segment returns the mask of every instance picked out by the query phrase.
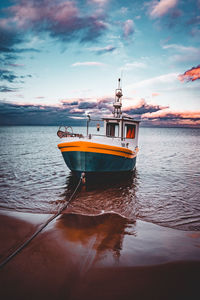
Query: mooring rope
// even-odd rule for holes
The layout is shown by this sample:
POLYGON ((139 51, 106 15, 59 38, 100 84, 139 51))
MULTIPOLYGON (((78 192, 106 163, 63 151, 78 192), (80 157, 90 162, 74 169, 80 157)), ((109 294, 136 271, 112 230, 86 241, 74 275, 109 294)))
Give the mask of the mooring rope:
POLYGON ((41 226, 33 235, 29 238, 20 246, 12 253, 2 262, 0 264, 0 268, 2 268, 4 266, 13 258, 22 250, 40 233, 46 226, 61 214, 64 209, 66 209, 69 204, 73 198, 77 191, 83 179, 83 177, 82 175, 74 191, 70 197, 68 201, 63 207, 59 209, 57 213, 52 216, 43 224, 41 226))

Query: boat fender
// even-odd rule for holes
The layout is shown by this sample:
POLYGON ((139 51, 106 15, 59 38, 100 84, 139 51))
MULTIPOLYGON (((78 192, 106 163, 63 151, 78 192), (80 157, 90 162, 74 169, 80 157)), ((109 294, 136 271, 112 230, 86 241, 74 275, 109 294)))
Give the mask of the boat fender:
POLYGON ((82 184, 85 185, 86 181, 86 177, 84 171, 81 175, 82 184))

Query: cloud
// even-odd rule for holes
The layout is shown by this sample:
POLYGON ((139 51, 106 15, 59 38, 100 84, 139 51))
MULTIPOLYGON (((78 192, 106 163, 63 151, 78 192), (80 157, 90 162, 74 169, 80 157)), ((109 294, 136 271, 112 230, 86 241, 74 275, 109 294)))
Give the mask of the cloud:
POLYGON ((131 91, 137 88, 143 88, 141 89, 148 88, 152 88, 154 89, 158 87, 158 86, 161 87, 161 86, 166 84, 170 84, 174 82, 176 82, 178 74, 179 73, 170 73, 162 75, 147 79, 143 80, 139 82, 134 83, 127 86, 126 87, 127 90, 131 91))
POLYGON ((8 81, 8 82, 12 83, 19 77, 17 76, 11 71, 3 69, 0 69, 0 80, 8 81))
POLYGON ((0 53, 8 53, 13 52, 13 51, 12 47, 22 42, 22 38, 20 34, 18 33, 17 29, 13 27, 14 28, 7 28, 6 26, 2 26, 1 21, 0 24, 0 53))
POLYGON ((186 71, 185 73, 178 76, 178 79, 182 82, 187 81, 185 82, 194 81, 200 79, 200 65, 196 66, 198 67, 194 67, 186 71))
POLYGON ((107 27, 105 23, 105 16, 103 13, 99 14, 95 12, 86 13, 77 6, 75 1, 67 1, 57 0, 53 1, 47 0, 39 0, 41 1, 31 0, 27 1, 23 0, 18 0, 15 4, 4 9, 6 17, 0 19, 0 30, 6 38, 6 43, 4 46, 5 49, 23 41, 22 34, 33 32, 37 33, 47 32, 51 37, 55 37, 65 42, 73 40, 75 38, 82 42, 96 40, 107 27))
POLYGON ((196 52, 197 48, 188 46, 185 46, 177 44, 167 44, 169 45, 165 45, 164 44, 163 49, 171 49, 176 50, 180 52, 186 53, 189 52, 196 52))
POLYGON ((165 15, 174 8, 175 8, 178 3, 178 0, 165 0, 155 1, 155 0, 151 2, 149 8, 149 13, 152 18, 159 18, 164 16, 165 15))
POLYGON ((133 35, 134 31, 134 24, 133 20, 129 19, 125 21, 123 25, 123 34, 125 38, 127 38, 132 35, 133 35))
POLYGON ((12 88, 7 86, 0 86, 0 92, 5 93, 11 92, 15 92, 18 90, 16 88, 12 88))
POLYGON ((95 47, 89 48, 90 51, 95 53, 99 55, 112 52, 117 49, 116 47, 112 45, 107 45, 109 46, 101 47, 95 47))
POLYGON ((126 14, 128 11, 128 7, 121 7, 120 12, 122 14, 126 14))
POLYGON ((95 113, 96 113, 100 110, 105 109, 110 112, 111 110, 112 112, 112 104, 114 100, 113 98, 104 98, 94 99, 88 98, 82 99, 78 99, 74 98, 76 99, 64 99, 60 101, 61 106, 59 107, 64 108, 68 108, 70 112, 72 108, 74 112, 75 109, 81 110, 83 114, 85 110, 86 109, 90 109, 95 113))
POLYGON ((200 111, 183 111, 185 112, 177 111, 172 111, 168 109, 165 109, 165 110, 154 112, 147 113, 142 117, 145 118, 153 119, 156 118, 175 119, 175 118, 180 119, 187 119, 200 120, 200 111))
MULTIPOLYGON (((113 104, 113 98, 105 98, 93 99, 88 98, 84 99, 64 99, 59 102, 59 104, 50 106, 46 105, 38 105, 18 103, 12 103, 0 102, 0 125, 76 125, 85 126, 86 114, 91 114, 95 118, 100 118, 105 115, 112 116, 113 104)), ((175 127, 179 126, 200 127, 200 111, 195 111, 176 112, 171 110, 167 107, 163 107, 159 105, 148 104, 143 98, 137 103, 123 109, 123 114, 142 120, 142 125, 147 126, 171 126, 175 127)))
MULTIPOLYGON (((3 125, 65 125, 69 122, 73 123, 69 117, 69 113, 70 109, 68 107, 50 106, 36 105, 18 104, 4 103, 0 102, 0 124, 3 125)), ((79 113, 78 116, 83 115, 79 113)), ((71 112, 70 115, 74 115, 71 112)))
POLYGON ((166 49, 172 51, 173 55, 170 58, 171 61, 174 62, 182 63, 183 62, 199 61, 200 53, 200 49, 195 47, 190 46, 186 46, 175 44, 169 44, 163 46, 163 49, 166 49))
POLYGON ((164 107, 157 105, 150 104, 150 105, 146 103, 147 102, 143 99, 142 99, 136 104, 123 109, 123 112, 129 115, 135 116, 136 115, 141 115, 141 116, 146 113, 150 113, 155 112, 168 108, 169 107, 164 107))
POLYGON ((83 102, 79 104, 79 109, 92 109, 97 107, 96 103, 94 102, 83 102))
POLYGON ((35 99, 45 99, 45 97, 43 96, 39 96, 35 97, 35 99))
POLYGON ((18 68, 24 67, 24 64, 8 63, 6 63, 6 65, 12 67, 17 68, 20 67, 18 68))
POLYGON ((95 117, 99 117, 103 114, 109 115, 112 111, 112 105, 113 99, 109 98, 101 98, 99 99, 65 99, 61 100, 59 104, 50 106, 46 105, 41 105, 17 103, 13 104, 4 102, 0 102, 0 125, 52 125, 66 125, 68 124, 85 125, 85 120, 80 123, 71 120, 71 118, 82 120, 86 119, 86 113, 91 113, 95 117))
POLYGON ((160 93, 154 92, 153 94, 152 92, 152 97, 156 97, 160 95, 160 93))
POLYGON ((100 6, 103 6, 109 2, 111 0, 88 0, 88 3, 92 4, 96 4, 100 6))
POLYGON ((173 111, 169 109, 165 109, 167 110, 156 111, 158 112, 147 113, 142 116, 142 120, 143 119, 145 124, 147 125, 151 124, 157 126, 178 127, 196 127, 200 128, 200 111, 173 111))
POLYGON ((100 62, 95 62, 89 61, 91 62, 77 62, 71 65, 74 67, 81 66, 102 66, 106 65, 100 62))
POLYGON ((142 62, 138 62, 137 61, 130 63, 126 63, 121 69, 121 70, 125 70, 128 71, 133 70, 137 68, 142 68, 142 69, 147 67, 148 66, 144 63, 142 62))
POLYGON ((33 76, 29 74, 26 75, 23 75, 19 76, 12 72, 12 71, 4 69, 0 69, 0 79, 1 81, 5 81, 11 83, 22 83, 24 82, 20 79, 30 78, 33 76))
POLYGON ((196 16, 190 19, 187 23, 189 25, 199 25, 200 23, 200 16, 198 16, 200 15, 196 16))

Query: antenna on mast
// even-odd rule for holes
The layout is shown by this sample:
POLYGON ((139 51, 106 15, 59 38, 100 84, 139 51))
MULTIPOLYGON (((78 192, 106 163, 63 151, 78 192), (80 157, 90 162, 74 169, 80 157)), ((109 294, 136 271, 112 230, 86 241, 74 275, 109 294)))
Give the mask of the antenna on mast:
POLYGON ((113 112, 115 118, 120 118, 121 114, 122 114, 121 110, 122 104, 122 99, 123 93, 122 95, 121 80, 119 77, 118 82, 118 87, 115 92, 115 102, 113 104, 114 109, 113 112))

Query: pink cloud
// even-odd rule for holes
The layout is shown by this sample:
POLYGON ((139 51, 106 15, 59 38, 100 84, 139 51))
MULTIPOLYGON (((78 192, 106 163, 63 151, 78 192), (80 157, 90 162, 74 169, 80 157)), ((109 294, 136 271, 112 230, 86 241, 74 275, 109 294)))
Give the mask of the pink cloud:
POLYGON ((199 119, 200 121, 200 111, 183 111, 185 112, 179 111, 174 111, 167 109, 163 110, 162 110, 150 113, 150 112, 144 114, 143 117, 143 118, 154 119, 190 119, 199 119))
POLYGON ((198 79, 200 79, 200 65, 196 66, 198 67, 194 67, 188 70, 183 74, 179 75, 178 78, 181 82, 188 81, 194 81, 198 79))
POLYGON ((55 1, 52 5, 48 0, 43 0, 43 5, 38 4, 34 1, 22 1, 18 4, 10 7, 8 11, 12 13, 12 17, 10 17, 9 21, 17 24, 18 28, 24 28, 31 27, 34 23, 42 21, 57 22, 65 23, 70 21, 78 15, 78 10, 74 3, 70 1, 66 1, 62 3, 55 1))
POLYGON ((161 17, 165 15, 166 14, 177 5, 178 1, 179 0, 162 0, 158 1, 152 1, 151 3, 150 12, 150 16, 153 18, 161 17))
POLYGON ((142 118, 144 122, 144 124, 148 125, 163 126, 178 127, 176 126, 191 127, 200 127, 200 111, 173 111, 169 109, 165 109, 163 110, 162 110, 150 113, 149 112, 142 115, 142 118))
POLYGON ((105 16, 103 12, 90 11, 90 13, 83 12, 80 7, 78 7, 76 1, 58 0, 50 1, 52 0, 43 0, 37 1, 31 0, 27 1, 23 0, 18 0, 17 4, 10 6, 6 9, 7 17, 0 20, 0 26, 11 30, 15 29, 19 31, 26 31, 33 30, 37 32, 48 32, 52 37, 56 36, 63 40, 67 40, 75 38, 78 35, 81 41, 96 39, 107 26, 105 22, 104 23, 105 16))
POLYGON ((126 20, 123 26, 123 31, 125 39, 126 38, 133 34, 134 32, 134 24, 133 20, 129 19, 127 20, 126 20))
POLYGON ((153 94, 152 92, 152 97, 155 97, 161 95, 158 93, 154 92, 153 94))

